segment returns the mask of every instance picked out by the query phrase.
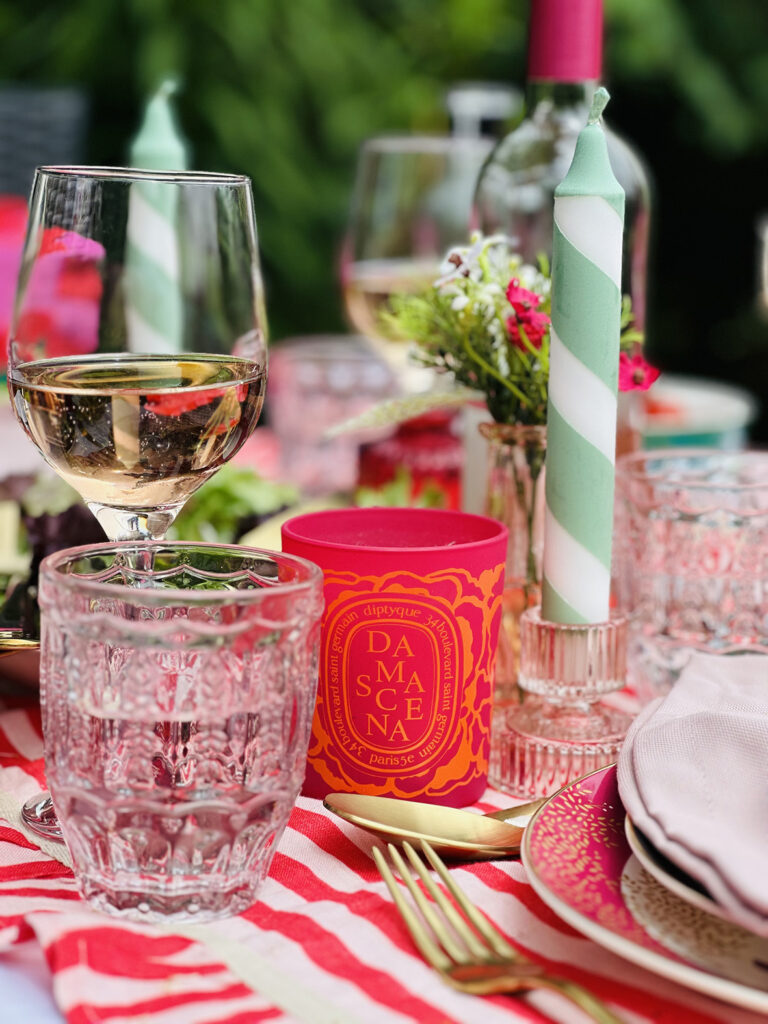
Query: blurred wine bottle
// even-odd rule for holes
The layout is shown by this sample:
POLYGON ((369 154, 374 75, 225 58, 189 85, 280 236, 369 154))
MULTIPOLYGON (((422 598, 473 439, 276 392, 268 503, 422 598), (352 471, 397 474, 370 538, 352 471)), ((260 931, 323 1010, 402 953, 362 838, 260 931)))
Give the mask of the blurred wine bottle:
MULTIPOLYGON (((566 174, 572 158, 578 132, 585 124, 592 96, 602 74, 603 0, 531 0, 529 27, 526 114, 517 127, 497 144, 479 173, 473 208, 473 225, 485 233, 504 232, 512 238, 515 249, 533 263, 540 254, 551 256, 554 190, 566 174)), ((626 206, 622 293, 631 295, 636 326, 645 329, 647 264, 650 214, 650 189, 643 163, 631 146, 607 128, 609 152, 613 171, 626 192, 626 206)))

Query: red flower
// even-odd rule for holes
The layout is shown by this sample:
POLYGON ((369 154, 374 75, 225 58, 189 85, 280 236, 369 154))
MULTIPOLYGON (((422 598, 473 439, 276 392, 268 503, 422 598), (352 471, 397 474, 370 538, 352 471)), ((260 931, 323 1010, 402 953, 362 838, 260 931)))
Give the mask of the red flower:
POLYGON ((522 316, 535 309, 541 303, 541 296, 526 289, 520 286, 519 279, 513 278, 508 285, 506 295, 507 299, 514 309, 518 316, 522 316))
POLYGON ((89 300, 100 302, 103 287, 100 273, 95 264, 75 259, 62 264, 56 285, 56 295, 62 298, 89 300))
POLYGON ((507 318, 507 327, 510 338, 514 346, 525 352, 529 350, 521 336, 521 328, 530 345, 535 349, 540 349, 543 340, 549 329, 550 319, 546 314, 541 312, 531 311, 530 313, 507 318))
POLYGON ((522 337, 522 331, 531 347, 539 350, 549 328, 550 317, 536 308, 542 300, 540 295, 521 287, 519 279, 513 278, 507 287, 506 296, 514 311, 514 315, 509 317, 506 322, 510 338, 514 346, 524 352, 529 351, 522 337))
POLYGON ((212 388, 199 391, 195 390, 151 393, 147 394, 145 401, 147 409, 158 415, 176 417, 192 412, 198 408, 209 405, 218 397, 223 397, 224 390, 212 388))
POLYGON ((659 376, 660 371, 648 363, 641 354, 631 356, 621 351, 619 361, 619 390, 623 392, 635 390, 647 390, 659 376))
MULTIPOLYGON (((224 386, 187 391, 150 393, 146 397, 146 407, 157 415, 177 418, 185 414, 193 412, 199 408, 210 405, 218 399, 227 398, 228 387, 224 386)), ((235 406, 234 415, 227 420, 216 425, 212 432, 216 434, 224 433, 238 424, 241 414, 239 406, 235 406)), ((238 404, 245 399, 247 392, 247 384, 237 384, 235 392, 238 404)))

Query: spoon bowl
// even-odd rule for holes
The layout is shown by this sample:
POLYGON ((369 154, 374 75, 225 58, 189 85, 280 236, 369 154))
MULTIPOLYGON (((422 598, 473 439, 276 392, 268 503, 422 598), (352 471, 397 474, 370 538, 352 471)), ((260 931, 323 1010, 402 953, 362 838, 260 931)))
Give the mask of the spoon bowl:
POLYGON ((476 814, 455 808, 407 800, 347 793, 329 793, 324 800, 324 806, 334 814, 388 842, 417 842, 424 838, 442 856, 466 859, 496 859, 518 855, 525 822, 544 801, 538 801, 486 815, 476 814))

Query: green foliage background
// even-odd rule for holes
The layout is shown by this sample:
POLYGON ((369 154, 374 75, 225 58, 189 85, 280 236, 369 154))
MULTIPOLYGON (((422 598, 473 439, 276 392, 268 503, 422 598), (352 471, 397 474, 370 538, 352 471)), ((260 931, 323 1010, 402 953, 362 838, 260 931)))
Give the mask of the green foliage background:
MULTIPOLYGON (((343 327, 336 263, 360 141, 381 131, 446 130, 442 96, 447 85, 463 78, 523 82, 527 0, 68 0, 0 0, 0 62, 6 82, 81 84, 91 99, 91 123, 87 161, 120 164, 148 93, 169 72, 183 81, 178 113, 200 168, 248 173, 253 179, 273 337, 343 327)), ((753 0, 606 0, 606 79, 613 93, 610 122, 643 151, 656 183, 655 253, 650 352, 664 368, 721 374, 768 390, 768 337, 750 311, 756 287, 756 220, 766 205, 765 163, 768 152, 768 2, 753 0)))

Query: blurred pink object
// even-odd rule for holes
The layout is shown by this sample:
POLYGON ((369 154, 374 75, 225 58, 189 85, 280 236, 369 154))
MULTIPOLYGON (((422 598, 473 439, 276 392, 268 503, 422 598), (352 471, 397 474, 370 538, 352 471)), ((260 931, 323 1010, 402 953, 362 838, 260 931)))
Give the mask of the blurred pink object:
POLYGON ((346 432, 336 437, 329 437, 326 432, 331 428, 366 411, 394 393, 396 385, 391 370, 370 348, 365 339, 350 335, 327 336, 319 335, 289 339, 274 346, 271 352, 266 402, 269 422, 279 442, 282 478, 300 487, 305 494, 317 496, 352 490, 356 483, 358 446, 362 441, 381 436, 382 430, 346 432))
POLYGON ((54 227, 43 230, 38 253, 16 327, 14 340, 19 352, 18 361, 29 361, 39 358, 38 350, 41 342, 45 342, 46 358, 85 354, 97 350, 99 311, 103 288, 101 274, 97 264, 105 254, 101 244, 76 233, 54 227))
POLYGON ((6 349, 16 283, 20 263, 27 217, 27 203, 23 197, 6 195, 0 197, 0 335, 2 339, 0 350, 0 369, 4 370, 7 362, 6 349))
POLYGON ((260 477, 271 480, 279 480, 281 476, 281 452, 279 440, 273 431, 266 426, 260 425, 242 446, 231 461, 235 465, 250 468, 256 472, 260 477))

